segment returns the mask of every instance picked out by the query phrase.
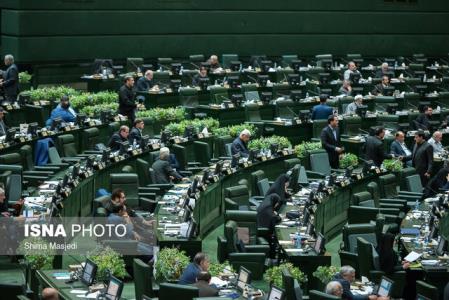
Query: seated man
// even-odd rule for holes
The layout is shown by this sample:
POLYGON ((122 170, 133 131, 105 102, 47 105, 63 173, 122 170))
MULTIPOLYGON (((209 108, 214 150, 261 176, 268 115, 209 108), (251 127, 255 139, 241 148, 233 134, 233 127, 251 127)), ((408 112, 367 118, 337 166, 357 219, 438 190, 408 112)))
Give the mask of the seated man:
POLYGON ((195 256, 192 263, 189 264, 183 272, 179 280, 179 284, 194 284, 200 272, 208 272, 209 268, 210 261, 208 255, 202 252, 198 252, 195 256))
POLYGON ((208 70, 205 66, 201 66, 198 74, 193 77, 192 81, 192 85, 195 86, 199 86, 200 84, 200 78, 207 78, 208 76, 208 70))
POLYGON ((218 296, 218 289, 210 285, 211 278, 211 274, 209 272, 205 271, 201 271, 197 276, 196 280, 198 281, 192 285, 196 287, 199 289, 199 297, 214 297, 218 296))
POLYGON ((170 150, 166 147, 160 148, 159 159, 154 162, 152 166, 154 173, 155 180, 154 184, 168 184, 175 180, 186 180, 182 176, 171 167, 169 161, 170 150))
POLYGON ((153 72, 152 70, 148 70, 143 74, 145 75, 138 79, 137 84, 137 91, 142 92, 147 92, 151 89, 152 89, 154 85, 153 80, 153 72))
POLYGON ((356 295, 352 293, 350 288, 351 284, 355 279, 355 269, 350 266, 342 266, 339 273, 335 274, 332 280, 340 283, 343 289, 342 295, 342 299, 349 300, 368 300, 366 299, 373 300, 385 300, 389 298, 384 297, 379 297, 376 295, 356 295))
POLYGON ((142 139, 142 131, 144 127, 144 121, 141 119, 137 119, 134 121, 134 125, 129 134, 129 140, 130 144, 133 144, 134 142, 137 144, 139 144, 142 139))
POLYGON ((61 118, 63 122, 75 122, 76 120, 76 113, 73 108, 70 107, 70 104, 69 97, 65 95, 61 97, 60 102, 56 108, 52 110, 50 117, 46 122, 46 126, 49 127, 52 125, 53 120, 57 118, 61 118))
POLYGON ((351 96, 352 92, 351 82, 348 80, 344 80, 342 85, 338 92, 338 95, 347 96, 351 96))
POLYGON ((214 72, 221 68, 219 63, 217 55, 211 55, 208 61, 207 61, 210 65, 210 71, 213 72, 214 72))
POLYGON ((129 129, 129 127, 125 125, 122 125, 119 130, 119 132, 114 133, 111 137, 108 143, 108 147, 110 148, 112 152, 120 150, 121 143, 128 141, 129 129))
POLYGON ((0 107, 0 136, 2 136, 6 135, 7 129, 8 131, 8 127, 5 123, 4 119, 5 113, 8 113, 2 108, 4 107, 0 107))
POLYGON ((390 77, 389 68, 389 67, 388 63, 384 62, 385 63, 382 63, 381 67, 376 73, 376 78, 383 78, 386 74, 386 76, 390 77))
POLYGON ((241 154, 240 155, 240 157, 248 157, 249 155, 249 151, 247 147, 247 145, 250 139, 251 135, 250 131, 246 129, 244 129, 236 139, 232 142, 231 151, 231 155, 241 154))
POLYGON ((414 122, 416 128, 414 129, 421 130, 431 130, 430 119, 430 118, 432 115, 433 111, 432 107, 428 106, 424 106, 423 108, 423 112, 418 116, 414 122))
MULTIPOLYGON (((344 73, 344 80, 352 81, 351 80, 351 75, 354 74, 358 75, 360 79, 362 78, 361 73, 357 70, 357 66, 356 66, 355 62, 351 61, 348 64, 348 68, 344 73)), ((359 82, 350 82, 353 84, 359 82)))
POLYGON ((333 108, 327 105, 327 102, 328 96, 324 94, 320 95, 320 104, 313 107, 311 116, 312 120, 326 120, 329 116, 333 114, 333 108))
POLYGON ((359 94, 360 95, 356 95, 354 99, 354 102, 350 103, 347 107, 345 113, 347 115, 352 115, 356 114, 357 108, 362 106, 363 104, 363 96, 359 94))
POLYGON ((433 148, 433 150, 434 154, 438 154, 444 151, 444 148, 441 142, 442 140, 443 135, 442 134, 440 131, 435 131, 432 136, 428 141, 428 142, 433 148))
POLYGON ((405 135, 402 131, 398 131, 395 135, 395 140, 391 143, 390 148, 390 153, 397 157, 403 157, 403 161, 405 165, 411 167, 412 152, 411 151, 407 146, 404 141, 405 139, 405 135))
POLYGON ((326 286, 325 293, 331 295, 341 298, 343 293, 343 288, 339 281, 330 281, 326 286))
POLYGON ((390 87, 390 80, 389 76, 385 75, 382 78, 382 82, 376 85, 373 91, 372 90, 372 94, 380 96, 387 96, 387 94, 386 89, 390 87))

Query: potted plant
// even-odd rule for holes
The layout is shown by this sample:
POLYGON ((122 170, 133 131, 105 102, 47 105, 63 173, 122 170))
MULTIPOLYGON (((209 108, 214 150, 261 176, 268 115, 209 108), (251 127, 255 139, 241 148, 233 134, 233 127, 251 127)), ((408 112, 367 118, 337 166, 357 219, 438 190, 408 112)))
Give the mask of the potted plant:
POLYGON ((331 281, 333 276, 337 273, 337 268, 334 266, 319 266, 313 273, 312 275, 320 281, 322 285, 320 286, 323 288, 331 281))
POLYGON ((172 122, 179 122, 185 119, 185 109, 181 107, 176 108, 155 108, 147 110, 138 111, 136 115, 138 118, 142 118, 146 124, 152 122, 154 129, 153 127, 154 132, 159 132, 167 125, 172 122), (146 123, 145 120, 149 120, 146 123))
POLYGON ((116 277, 123 279, 128 275, 125 268, 125 262, 122 255, 117 252, 108 246, 97 246, 95 249, 87 254, 87 257, 95 263, 98 267, 97 273, 97 277, 98 281, 103 280, 107 280, 108 272, 116 277))
POLYGON ((308 151, 310 151, 320 149, 322 148, 321 142, 302 142, 302 143, 295 146, 294 150, 298 158, 302 159, 306 157, 308 151))
POLYGON ((24 264, 26 268, 27 272, 27 280, 32 290, 37 294, 39 287, 39 281, 35 273, 39 270, 47 270, 52 269, 54 257, 56 253, 50 246, 49 242, 41 238, 37 237, 29 237, 21 241, 17 249, 17 254, 24 256, 24 264))
POLYGON ((213 276, 217 277, 221 274, 226 273, 235 273, 235 271, 228 261, 223 262, 225 263, 210 263, 209 268, 209 273, 213 276))
POLYGON ((26 71, 24 72, 20 72, 19 75, 19 83, 20 89, 21 91, 30 90, 31 88, 31 81, 32 75, 26 71))
POLYGON ((356 167, 358 164, 358 157, 355 155, 351 153, 346 153, 342 155, 339 161, 339 164, 340 168, 345 169, 349 167, 356 167))
POLYGON ((394 172, 396 173, 401 171, 403 168, 403 162, 397 159, 387 159, 383 161, 383 166, 387 171, 394 172))
POLYGON ((173 282, 178 280, 184 270, 190 262, 189 258, 184 251, 180 251, 176 248, 164 248, 159 251, 155 265, 155 279, 161 282, 165 281, 169 281, 173 282))
POLYGON ((287 269, 293 278, 297 280, 298 282, 303 284, 307 282, 307 278, 305 274, 297 267, 290 263, 283 263, 278 266, 274 266, 270 268, 266 271, 264 275, 264 279, 268 281, 270 285, 274 285, 278 287, 283 287, 282 272, 282 270, 287 269))

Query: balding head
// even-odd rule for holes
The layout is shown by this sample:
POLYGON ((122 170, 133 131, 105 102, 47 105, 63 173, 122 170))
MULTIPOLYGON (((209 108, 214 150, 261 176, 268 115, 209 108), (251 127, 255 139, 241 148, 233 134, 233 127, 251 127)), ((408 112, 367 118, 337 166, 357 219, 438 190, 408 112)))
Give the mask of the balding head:
POLYGON ((432 136, 435 141, 440 142, 441 142, 442 138, 443 137, 441 132, 439 131, 435 131, 432 136))
POLYGON ((152 80, 153 78, 153 71, 151 70, 147 70, 145 73, 145 78, 148 80, 152 80))
POLYGON ((59 295, 57 290, 53 288, 46 288, 42 290, 41 296, 42 300, 59 300, 59 295))
POLYGON ((242 131, 239 136, 241 140, 245 141, 243 142, 248 142, 251 136, 251 132, 247 129, 246 129, 242 130, 242 131))

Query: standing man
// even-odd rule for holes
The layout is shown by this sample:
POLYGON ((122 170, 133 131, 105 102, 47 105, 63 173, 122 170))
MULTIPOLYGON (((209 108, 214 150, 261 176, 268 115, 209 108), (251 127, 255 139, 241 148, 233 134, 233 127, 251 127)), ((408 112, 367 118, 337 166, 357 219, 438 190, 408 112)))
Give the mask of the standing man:
POLYGON ((134 78, 131 76, 126 76, 124 85, 120 88, 119 93, 119 113, 122 115, 127 116, 132 125, 135 119, 135 111, 137 106, 135 102, 135 93, 133 89, 134 85, 134 78))
POLYGON ((17 66, 14 63, 14 57, 11 54, 5 55, 4 62, 8 69, 3 73, 3 78, 0 82, 0 87, 4 87, 5 98, 7 101, 14 102, 17 100, 17 96, 19 91, 19 74, 17 66))
POLYGON ((140 142, 142 139, 142 131, 144 127, 144 121, 141 119, 136 119, 134 122, 133 127, 130 132, 129 136, 129 140, 130 144, 134 144, 135 141, 137 143, 135 144, 140 144, 140 142))
POLYGON ((377 167, 381 166, 384 159, 389 159, 394 157, 393 154, 389 154, 384 151, 383 141, 385 134, 385 130, 382 126, 375 129, 375 136, 368 136, 366 140, 364 148, 365 148, 365 156, 367 160, 372 160, 377 167))
POLYGON ((249 155, 249 151, 247 147, 247 145, 250 139, 251 135, 250 131, 246 129, 244 129, 236 139, 232 142, 231 149, 231 154, 233 155, 240 154, 241 157, 248 157, 249 155))
POLYGON ((391 143, 390 148, 390 153, 395 156, 399 157, 403 157, 403 161, 405 165, 411 167, 412 165, 411 161, 412 157, 412 152, 407 146, 404 141, 405 139, 405 135, 402 131, 398 131, 395 135, 395 140, 391 143))
POLYGON ((343 148, 341 146, 340 138, 340 134, 338 126, 338 117, 334 115, 328 116, 328 126, 322 129, 321 136, 321 140, 322 146, 326 151, 328 153, 329 161, 331 168, 337 169, 339 166, 339 155, 343 152, 343 148))
POLYGON ((320 103, 319 105, 315 105, 312 110, 312 117, 311 115, 312 120, 324 120, 328 119, 329 116, 333 114, 333 109, 329 106, 326 104, 328 96, 324 94, 323 94, 321 95, 320 96, 320 103))
POLYGON ((425 139, 425 134, 422 130, 415 133, 415 144, 413 148, 412 157, 412 164, 415 169, 420 176, 422 185, 426 186, 431 175, 432 168, 433 162, 433 150, 432 146, 427 143, 425 139))
POLYGON ((5 115, 3 114, 7 113, 1 106, 0 109, 0 136, 2 136, 6 135, 7 129, 8 131, 8 127, 5 123, 4 118, 5 115))

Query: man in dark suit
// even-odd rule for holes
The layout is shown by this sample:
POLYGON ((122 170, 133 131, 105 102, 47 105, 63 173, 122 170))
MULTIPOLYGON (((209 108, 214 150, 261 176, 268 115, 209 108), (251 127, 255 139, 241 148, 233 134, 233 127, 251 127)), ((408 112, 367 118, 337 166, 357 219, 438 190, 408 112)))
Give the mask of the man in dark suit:
POLYGON ((328 126, 322 129, 321 136, 321 140, 322 146, 326 151, 328 153, 329 161, 331 168, 337 169, 339 166, 339 155, 343 152, 343 148, 341 146, 340 138, 340 134, 338 126, 338 117, 334 115, 328 116, 328 126))
POLYGON ((421 178, 421 182, 423 186, 426 186, 431 175, 432 168, 433 162, 433 147, 426 142, 425 138, 425 134, 422 130, 415 133, 415 144, 413 148, 412 157, 412 164, 421 178))
POLYGON ((19 74, 17 66, 14 63, 14 56, 7 54, 9 55, 5 55, 4 62, 8 68, 3 74, 3 79, 0 83, 0 87, 4 87, 5 99, 8 101, 14 102, 17 100, 17 96, 19 91, 19 74))
POLYGON ((391 92, 387 89, 391 87, 390 83, 390 79, 389 76, 385 75, 383 76, 382 77, 382 82, 378 84, 377 84, 372 92, 372 94, 380 96, 389 96, 387 95, 391 92))
POLYGON ((375 136, 368 136, 365 143, 364 150, 365 156, 367 160, 372 160, 376 166, 380 167, 384 159, 388 159, 393 157, 393 155, 385 153, 383 143, 383 139, 385 135, 385 130, 382 126, 375 129, 375 136))
POLYGON ((208 78, 208 70, 205 66, 201 66, 198 74, 195 75, 192 80, 192 85, 195 86, 199 86, 200 84, 200 79, 203 78, 208 78))
POLYGON ((196 287, 199 289, 199 297, 214 297, 218 296, 218 289, 210 285, 211 278, 211 274, 209 272, 201 271, 197 276, 197 282, 192 285, 196 287))
POLYGON ((432 107, 428 106, 424 106, 423 111, 416 119, 414 122, 414 124, 417 130, 431 130, 430 119, 430 118, 432 115, 433 111, 432 107))
POLYGON ((412 151, 408 149, 408 148, 404 141, 405 139, 405 135, 402 131, 398 131, 395 135, 395 140, 391 143, 390 148, 390 153, 397 157, 403 157, 402 159, 403 163, 407 166, 411 166, 412 151))
POLYGON ((148 92, 154 86, 153 79, 153 71, 151 70, 147 70, 145 73, 145 75, 138 79, 137 84, 137 91, 142 92, 148 92))
POLYGON ((124 85, 120 88, 119 93, 119 114, 129 117, 128 118, 133 125, 135 117, 135 112, 137 105, 135 102, 135 93, 133 89, 134 85, 134 78, 131 76, 126 76, 124 85))
POLYGON ((333 114, 333 109, 329 106, 326 104, 328 96, 323 94, 321 95, 320 96, 320 103, 319 105, 315 105, 312 110, 312 117, 311 115, 312 120, 324 120, 328 118, 329 116, 333 114))
POLYGON ((8 131, 8 127, 5 123, 4 119, 4 115, 6 112, 1 106, 0 108, 0 136, 2 136, 6 135, 7 129, 8 131))
POLYGON ((134 144, 132 143, 136 142, 136 144, 139 144, 142 139, 142 131, 144 127, 144 121, 141 119, 136 119, 129 135, 129 140, 130 144, 134 144))
POLYGON ((120 147, 123 142, 128 141, 129 131, 129 127, 125 125, 122 125, 119 130, 119 132, 114 133, 111 137, 108 143, 108 147, 114 152, 120 150, 120 147))
POLYGON ((152 166, 153 172, 154 172, 155 184, 170 184, 174 180, 185 180, 182 176, 171 167, 169 161, 168 161, 170 153, 169 149, 165 147, 160 149, 159 159, 154 162, 152 166))
POLYGON ((239 136, 232 142, 231 149, 231 154, 233 155, 240 154, 241 157, 247 157, 249 156, 249 152, 247 146, 248 143, 250 139, 251 134, 249 130, 245 129, 239 134, 239 136))

